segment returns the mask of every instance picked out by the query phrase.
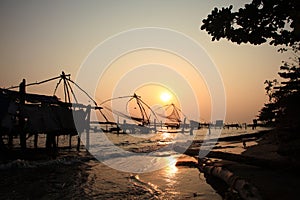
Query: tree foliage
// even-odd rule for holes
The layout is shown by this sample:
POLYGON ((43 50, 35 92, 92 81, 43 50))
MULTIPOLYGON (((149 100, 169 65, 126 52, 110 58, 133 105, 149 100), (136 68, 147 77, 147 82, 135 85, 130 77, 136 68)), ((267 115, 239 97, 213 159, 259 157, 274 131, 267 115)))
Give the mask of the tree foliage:
POLYGON ((236 12, 232 11, 233 6, 226 7, 221 9, 215 8, 207 18, 203 20, 202 30, 206 30, 212 37, 213 41, 225 38, 238 44, 247 43, 258 45, 269 41, 271 45, 283 45, 287 48, 278 49, 282 52, 288 49, 294 53, 295 57, 289 62, 283 62, 279 72, 280 81, 275 79, 265 81, 265 86, 266 93, 269 97, 269 100, 260 111, 259 120, 268 123, 275 123, 281 126, 293 126, 300 123, 300 106, 297 105, 300 99, 300 57, 299 53, 300 47, 300 0, 252 0, 252 2, 237 10, 236 12))
POLYGON ((239 44, 248 42, 255 45, 261 44, 267 42, 269 39, 271 45, 282 45, 291 46, 300 40, 300 0, 253 0, 250 4, 246 4, 244 8, 240 8, 236 13, 232 11, 233 5, 222 9, 215 8, 207 18, 203 20, 202 30, 206 30, 212 37, 212 41, 224 38, 239 44))
POLYGON ((300 100, 300 64, 299 45, 294 45, 292 50, 294 53, 294 58, 291 58, 291 62, 283 62, 283 64, 280 68, 280 70, 278 73, 279 77, 284 81, 279 82, 279 81, 275 79, 271 81, 269 80, 265 81, 266 87, 265 86, 266 93, 269 97, 269 101, 261 110, 259 116, 259 120, 268 123, 276 122, 276 123, 283 127, 296 127, 300 126, 300 108, 299 104, 300 100))

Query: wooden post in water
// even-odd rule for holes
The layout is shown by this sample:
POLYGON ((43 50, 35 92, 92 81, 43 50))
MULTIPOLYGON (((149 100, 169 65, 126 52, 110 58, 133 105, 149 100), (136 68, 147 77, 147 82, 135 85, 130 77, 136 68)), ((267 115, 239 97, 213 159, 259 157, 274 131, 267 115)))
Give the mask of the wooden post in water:
POLYGON ((25 103, 26 86, 26 82, 25 79, 23 79, 19 86, 20 98, 19 117, 20 136, 20 141, 21 149, 24 150, 26 149, 26 133, 24 129, 25 125, 25 120, 23 110, 25 103))
POLYGON ((73 148, 72 147, 72 134, 70 134, 69 137, 69 149, 73 148))
POLYGON ((34 148, 38 148, 38 133, 35 133, 34 136, 34 148))
POLYGON ((78 133, 77 140, 77 151, 80 151, 80 142, 81 140, 80 139, 81 133, 78 133))
POLYGON ((59 145, 59 135, 57 135, 56 138, 56 147, 60 146, 59 145))
POLYGON ((186 118, 185 116, 184 121, 182 127, 182 135, 184 132, 184 130, 186 126, 186 118))
POLYGON ((90 119, 91 111, 91 107, 89 104, 86 109, 86 150, 89 150, 90 144, 90 119))
POLYGON ((194 135, 193 134, 194 127, 191 127, 190 130, 190 135, 194 135))
POLYGON ((120 124, 119 120, 119 116, 117 116, 117 135, 121 134, 120 133, 120 129, 121 129, 119 125, 120 124))

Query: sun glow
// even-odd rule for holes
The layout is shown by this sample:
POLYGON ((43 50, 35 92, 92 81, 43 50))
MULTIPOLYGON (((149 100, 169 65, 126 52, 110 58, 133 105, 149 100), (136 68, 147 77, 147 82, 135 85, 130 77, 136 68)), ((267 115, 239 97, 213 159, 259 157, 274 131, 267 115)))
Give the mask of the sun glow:
POLYGON ((172 96, 171 94, 167 92, 163 92, 160 96, 160 98, 163 102, 167 102, 171 100, 172 96))

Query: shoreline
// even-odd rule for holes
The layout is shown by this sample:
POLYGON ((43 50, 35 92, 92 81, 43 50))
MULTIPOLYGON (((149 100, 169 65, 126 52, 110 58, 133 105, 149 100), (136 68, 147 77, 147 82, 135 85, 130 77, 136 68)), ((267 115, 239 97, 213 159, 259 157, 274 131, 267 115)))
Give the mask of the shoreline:
MULTIPOLYGON (((296 178, 298 173, 296 167, 291 165, 293 162, 288 158, 277 154, 278 146, 274 141, 271 130, 266 131, 264 130, 257 133, 246 134, 241 136, 230 136, 222 138, 212 150, 214 152, 218 152, 253 157, 259 159, 268 159, 275 162, 286 163, 286 166, 280 167, 257 166, 224 159, 209 158, 210 165, 214 167, 219 167, 227 171, 232 174, 232 179, 241 181, 236 185, 241 185, 246 183, 254 187, 255 192, 257 188, 257 195, 263 197, 260 199, 281 199, 285 198, 290 199, 295 199, 298 195, 294 188, 297 188, 298 182, 296 178), (243 147, 243 139, 245 139, 247 144, 246 148, 243 147)), ((41 169, 50 167, 57 164, 62 165, 68 168, 72 163, 78 166, 85 163, 86 159, 93 159, 89 156, 87 157, 88 152, 82 151, 78 153, 75 149, 66 151, 56 159, 43 157, 40 164, 39 159, 32 162, 36 164, 38 169, 42 166, 41 169), (46 159, 50 162, 43 163, 46 159)), ((229 188, 227 184, 219 178, 216 177, 207 173, 204 173, 206 183, 207 183, 218 193, 225 199, 237 199, 241 198, 233 188, 229 188)), ((27 168, 31 168, 32 160, 28 159, 28 163, 23 160, 18 160, 7 167, 13 169, 23 165, 27 168)), ((197 164, 188 160, 178 160, 175 166, 199 167, 199 163, 197 164)), ((187 151, 192 150, 196 151, 200 141, 195 141, 187 151)), ((31 156, 36 158, 36 154, 31 156)), ((184 154, 195 157, 186 153, 184 154)))
MULTIPOLYGON (((216 175, 225 174, 233 173, 234 177, 243 180, 252 186, 257 189, 257 194, 263 199, 279 199, 296 199, 300 195, 295 190, 298 186, 298 182, 297 178, 299 173, 298 170, 299 163, 286 156, 282 156, 277 153, 279 147, 274 140, 274 130, 273 129, 255 141, 258 143, 245 148, 245 151, 240 152, 236 152, 237 155, 253 157, 253 158, 269 160, 270 162, 279 163, 281 164, 278 166, 256 166, 234 161, 230 161, 223 159, 214 159, 210 158, 210 165, 214 167, 219 167, 221 171, 216 175)), ((207 172, 207 182, 218 189, 218 185, 220 185, 220 180, 224 184, 225 182, 215 176, 211 177, 207 172)), ((225 190, 223 188, 223 198, 227 195, 225 190)), ((250 195, 248 199, 259 199, 250 195)), ((205 164, 204 162, 200 161, 197 165, 205 164)), ((224 147, 221 151, 226 151, 224 147)))

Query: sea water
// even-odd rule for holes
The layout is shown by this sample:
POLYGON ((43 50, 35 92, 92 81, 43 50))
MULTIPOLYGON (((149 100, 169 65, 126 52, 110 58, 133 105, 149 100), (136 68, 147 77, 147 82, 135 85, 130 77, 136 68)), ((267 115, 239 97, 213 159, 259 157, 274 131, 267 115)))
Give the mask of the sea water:
MULTIPOLYGON (((199 130, 194 130, 192 136, 189 131, 181 133, 168 132, 166 131, 155 133, 146 134, 142 133, 132 134, 120 134, 92 132, 90 134, 89 152, 98 159, 86 160, 78 162, 60 157, 61 162, 47 161, 50 164, 36 164, 35 162, 23 163, 18 167, 14 166, 9 169, 2 168, 0 171, 2 177, 0 195, 5 198, 21 199, 25 198, 54 199, 64 198, 65 199, 192 199, 223 199, 206 181, 204 175, 200 173, 198 169, 185 166, 176 166, 177 161, 196 161, 195 159, 178 153, 172 150, 174 144, 190 144, 189 141, 196 140, 201 140, 210 137, 215 137, 214 133, 210 136, 207 129, 201 129, 199 130)), ((233 129, 222 129, 220 137, 253 133, 263 129, 251 130, 253 129, 233 129)), ((70 155, 76 151, 64 150, 60 150, 61 155, 70 155)), ((83 134, 81 139, 86 145, 86 139, 83 134)), ((83 158, 88 154, 81 153, 83 158)), ((84 152, 86 151, 83 147, 80 151, 84 152)))
MULTIPOLYGON (((124 199, 222 199, 220 195, 207 183, 203 175, 195 168, 176 166, 177 161, 197 161, 192 158, 178 153, 172 150, 174 144, 177 143, 181 144, 188 141, 219 137, 223 137, 253 133, 263 129, 252 130, 252 129, 235 129, 230 128, 217 131, 219 133, 214 135, 214 130, 202 129, 194 130, 192 136, 189 131, 185 132, 171 132, 165 131, 147 134, 140 133, 132 134, 124 134, 102 133, 101 137, 98 133, 90 133, 90 144, 89 151, 99 160, 89 163, 88 178, 87 182, 84 186, 86 191, 93 198, 124 199)), ((83 144, 86 138, 82 136, 83 144)))

